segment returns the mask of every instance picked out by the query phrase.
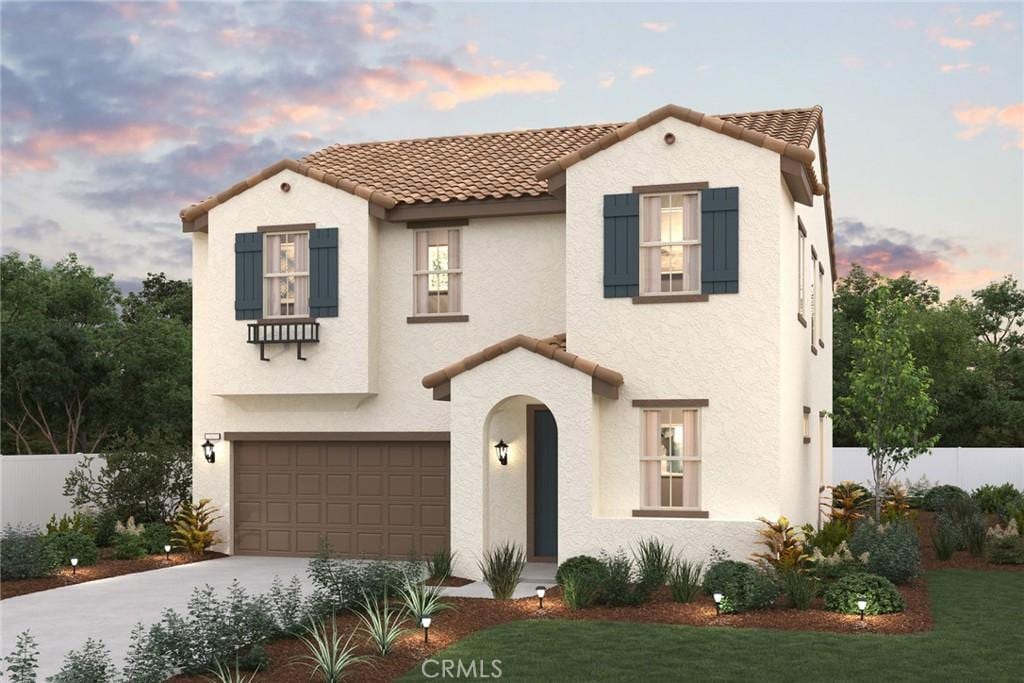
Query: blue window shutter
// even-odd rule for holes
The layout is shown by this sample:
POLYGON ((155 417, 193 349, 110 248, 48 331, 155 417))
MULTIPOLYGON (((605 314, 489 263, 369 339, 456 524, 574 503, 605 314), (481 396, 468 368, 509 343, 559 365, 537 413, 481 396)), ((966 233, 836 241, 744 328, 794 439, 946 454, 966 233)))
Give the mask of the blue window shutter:
POLYGON ((263 245, 262 235, 257 232, 252 233, 236 233, 235 238, 235 310, 236 320, 250 320, 260 318, 262 313, 263 245))
POLYGON ((639 195, 635 194, 604 195, 604 298, 632 297, 639 295, 639 195))
POLYGON ((701 193, 701 290, 703 294, 738 293, 738 187, 705 189, 701 193))
POLYGON ((314 229, 310 233, 309 241, 310 257, 310 316, 315 317, 337 317, 339 308, 339 248, 338 241, 339 229, 335 227, 314 229))

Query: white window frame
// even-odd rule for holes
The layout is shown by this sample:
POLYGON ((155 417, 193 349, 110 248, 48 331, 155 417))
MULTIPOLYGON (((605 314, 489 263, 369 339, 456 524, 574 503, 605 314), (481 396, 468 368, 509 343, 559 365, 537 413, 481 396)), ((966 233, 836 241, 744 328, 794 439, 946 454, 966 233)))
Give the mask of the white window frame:
MULTIPOLYGON (((412 305, 413 315, 420 317, 442 316, 457 315, 462 313, 462 299, 460 290, 459 303, 459 310, 451 310, 451 274, 459 275, 459 287, 462 288, 462 278, 463 270, 461 266, 463 258, 462 229, 458 227, 436 227, 417 229, 413 231, 413 269, 412 286, 413 292, 412 305), (416 265, 418 258, 418 234, 442 231, 449 233, 458 231, 459 237, 459 257, 460 267, 441 270, 429 269, 429 236, 427 246, 428 254, 426 259, 428 266, 426 270, 417 269, 416 265), (449 311, 432 313, 417 311, 418 303, 417 278, 421 276, 426 276, 428 280, 428 303, 429 301, 429 279, 431 275, 443 275, 448 276, 449 287, 448 291, 449 311)), ((449 264, 451 256, 451 244, 450 237, 447 246, 449 250, 449 264)))
MULTIPOLYGON (((639 409, 640 421, 640 456, 638 460, 639 482, 639 502, 638 509, 645 510, 672 511, 702 511, 703 459, 703 427, 702 422, 703 410, 698 407, 667 407, 665 408, 643 408, 639 409), (676 410, 692 412, 696 413, 695 424, 697 432, 697 456, 663 457, 648 457, 643 454, 647 452, 645 440, 646 436, 646 412, 659 412, 663 410, 676 410), (676 477, 683 477, 683 472, 671 472, 667 467, 668 463, 675 462, 683 463, 688 462, 697 462, 699 466, 698 470, 697 497, 696 505, 690 506, 651 506, 643 504, 645 499, 644 493, 645 479, 644 466, 645 462, 661 462, 662 466, 660 476, 668 476, 670 480, 676 477)), ((670 501, 672 487, 670 482, 669 489, 670 501)))
POLYGON ((824 308, 823 302, 824 298, 824 269, 823 264, 819 261, 815 274, 816 279, 817 305, 816 315, 818 322, 816 340, 811 340, 821 344, 823 340, 822 332, 824 308))
POLYGON ((648 280, 646 270, 644 254, 645 247, 652 247, 695 246, 701 249, 702 243, 700 239, 701 227, 698 223, 696 232, 699 237, 695 240, 667 241, 643 241, 644 232, 644 219, 645 213, 643 209, 644 199, 654 197, 666 197, 691 195, 696 197, 697 205, 697 215, 701 217, 701 191, 680 191, 676 192, 650 193, 640 195, 640 212, 639 227, 640 241, 639 248, 641 291, 642 296, 671 296, 701 293, 701 253, 698 251, 697 266, 697 273, 694 280, 698 287, 694 290, 664 291, 647 291, 643 289, 648 280))
POLYGON ((805 318, 806 312, 806 232, 801 222, 798 217, 798 276, 799 280, 798 287, 798 312, 801 318, 805 318))
MULTIPOLYGON (((304 319, 310 317, 310 312, 287 315, 270 315, 267 309, 268 298, 267 287, 273 282, 277 284, 276 279, 287 277, 304 277, 307 281, 307 292, 310 288, 308 281, 310 277, 310 271, 299 271, 284 273, 272 273, 266 272, 266 264, 268 260, 268 241, 271 236, 305 235, 307 243, 306 248, 308 253, 310 232, 306 230, 284 230, 280 231, 269 231, 262 234, 263 259, 263 287, 261 309, 264 319, 273 320, 304 319)), ((307 264, 311 257, 307 252, 307 264)), ((297 306, 298 302, 294 301, 293 305, 297 306)), ((298 254, 295 259, 298 261, 298 254)), ((309 305, 307 301, 307 310, 309 305)))

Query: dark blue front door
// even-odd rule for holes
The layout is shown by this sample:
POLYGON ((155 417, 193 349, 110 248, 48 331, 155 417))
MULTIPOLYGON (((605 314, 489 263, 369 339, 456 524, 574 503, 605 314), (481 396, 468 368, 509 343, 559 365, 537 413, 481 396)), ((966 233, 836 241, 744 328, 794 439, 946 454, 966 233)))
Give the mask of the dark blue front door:
POLYGON ((557 532, 558 442, 557 427, 552 413, 547 410, 534 411, 533 442, 533 521, 534 557, 557 557, 557 532))

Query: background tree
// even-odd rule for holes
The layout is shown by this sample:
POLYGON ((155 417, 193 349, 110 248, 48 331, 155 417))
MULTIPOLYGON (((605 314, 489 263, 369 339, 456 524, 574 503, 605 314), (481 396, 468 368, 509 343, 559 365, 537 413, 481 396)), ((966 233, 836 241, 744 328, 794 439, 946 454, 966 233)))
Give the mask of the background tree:
POLYGON ((837 414, 837 420, 854 435, 858 442, 867 447, 872 466, 876 520, 880 517, 884 491, 894 475, 903 469, 912 460, 935 444, 937 437, 928 435, 927 429, 937 410, 929 392, 931 382, 927 368, 917 365, 910 347, 911 333, 915 308, 898 290, 883 285, 877 288, 866 306, 864 322, 858 326, 852 340, 854 358, 850 375, 849 394, 838 398, 843 410, 837 414))

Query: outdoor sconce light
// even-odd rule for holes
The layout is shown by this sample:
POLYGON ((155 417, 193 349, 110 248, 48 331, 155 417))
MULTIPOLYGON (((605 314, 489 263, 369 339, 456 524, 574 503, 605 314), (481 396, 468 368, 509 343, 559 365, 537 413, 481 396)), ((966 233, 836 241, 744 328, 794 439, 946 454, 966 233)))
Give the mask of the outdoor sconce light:
POLYGON ((165 558, 168 562, 169 560, 169 554, 171 549, 171 545, 169 544, 165 544, 164 546, 165 554, 165 558))
POLYGON ((720 605, 724 595, 720 592, 713 593, 713 598, 715 603, 716 609, 716 616, 720 616, 721 612, 720 611, 720 605))
POLYGON ((429 630, 432 620, 430 616, 425 616, 421 618, 421 626, 424 631, 424 643, 428 643, 428 636, 429 630))
POLYGON ((77 557, 71 557, 70 559, 70 563, 72 567, 73 576, 74 575, 76 575, 77 566, 79 561, 77 557))
POLYGON ((495 446, 496 451, 499 463, 503 466, 507 466, 508 460, 508 445, 501 439, 495 446))
POLYGON ((862 598, 856 601, 858 602, 856 603, 860 613, 860 620, 863 621, 867 604, 867 600, 862 598))
POLYGON ((202 447, 206 461, 212 465, 215 461, 215 455, 214 445, 208 438, 202 445, 202 447))
POLYGON ((536 587, 536 594, 538 598, 539 602, 538 610, 543 610, 543 602, 546 592, 546 588, 540 585, 536 587))

